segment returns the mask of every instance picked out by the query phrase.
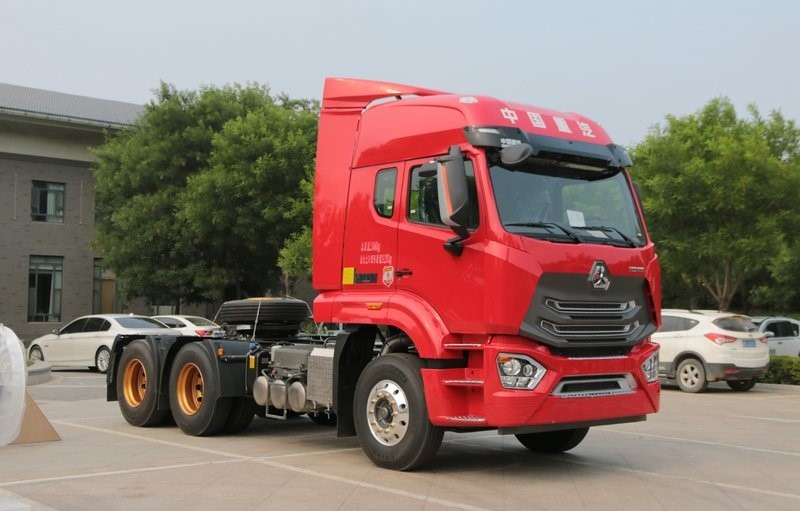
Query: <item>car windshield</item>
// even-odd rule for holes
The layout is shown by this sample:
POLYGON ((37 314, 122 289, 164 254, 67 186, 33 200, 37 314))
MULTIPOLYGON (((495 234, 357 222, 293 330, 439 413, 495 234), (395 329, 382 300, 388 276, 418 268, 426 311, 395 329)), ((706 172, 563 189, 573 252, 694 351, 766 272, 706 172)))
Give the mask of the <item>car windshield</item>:
POLYGON ((644 232, 626 176, 620 169, 612 169, 603 172, 571 169, 538 163, 516 166, 511 170, 498 162, 489 164, 491 180, 499 216, 504 227, 508 232, 556 242, 606 244, 627 247, 643 246, 646 241, 644 232))
POLYGON ((154 319, 146 317, 127 316, 129 317, 120 317, 115 319, 123 328, 140 329, 165 328, 165 325, 154 319))
POLYGON ((715 319, 713 323, 720 328, 725 330, 737 332, 751 332, 758 331, 758 327, 747 317, 741 316, 728 316, 715 319))

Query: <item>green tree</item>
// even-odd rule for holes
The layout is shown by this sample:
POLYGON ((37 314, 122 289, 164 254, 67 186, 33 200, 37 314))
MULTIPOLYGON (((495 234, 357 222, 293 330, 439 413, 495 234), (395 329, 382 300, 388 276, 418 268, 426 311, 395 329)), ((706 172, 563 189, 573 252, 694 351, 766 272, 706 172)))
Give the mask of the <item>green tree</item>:
MULTIPOLYGON (((654 127, 644 141, 633 148, 633 177, 639 183, 648 224, 658 249, 663 267, 664 299, 666 305, 697 307, 711 302, 721 310, 728 310, 737 294, 745 304, 751 305, 760 288, 762 304, 779 297, 764 289, 776 284, 775 275, 794 265, 793 274, 799 271, 798 258, 789 256, 789 241, 795 238, 798 209, 797 195, 800 190, 800 173, 797 169, 799 133, 793 122, 785 120, 776 112, 764 120, 753 105, 749 109, 752 119, 739 119, 732 104, 726 98, 715 98, 696 114, 680 117, 668 116, 665 124, 654 127)), ((782 301, 793 299, 783 292, 782 301)))
POLYGON ((104 258, 104 264, 115 271, 129 297, 143 297, 154 303, 198 302, 265 292, 276 273, 277 252, 284 239, 301 226, 286 222, 278 212, 288 197, 299 195, 299 182, 313 158, 317 108, 313 102, 271 96, 268 88, 256 85, 201 88, 198 92, 176 90, 173 86, 162 83, 155 100, 148 104, 137 125, 108 139, 96 152, 96 244, 104 258))

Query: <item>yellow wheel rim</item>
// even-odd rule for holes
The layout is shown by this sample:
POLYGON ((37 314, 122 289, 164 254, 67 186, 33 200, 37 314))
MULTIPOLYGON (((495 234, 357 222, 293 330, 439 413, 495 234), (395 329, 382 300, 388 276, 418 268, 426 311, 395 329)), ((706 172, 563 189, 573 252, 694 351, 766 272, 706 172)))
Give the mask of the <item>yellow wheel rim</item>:
POLYGON ((147 390, 147 373, 141 361, 135 358, 126 366, 122 382, 124 396, 127 403, 131 406, 135 408, 140 406, 145 398, 147 390))
POLYGON ((187 363, 181 369, 179 374, 175 391, 178 403, 182 412, 187 415, 193 415, 197 413, 202 405, 204 390, 203 376, 199 368, 194 363, 187 363))

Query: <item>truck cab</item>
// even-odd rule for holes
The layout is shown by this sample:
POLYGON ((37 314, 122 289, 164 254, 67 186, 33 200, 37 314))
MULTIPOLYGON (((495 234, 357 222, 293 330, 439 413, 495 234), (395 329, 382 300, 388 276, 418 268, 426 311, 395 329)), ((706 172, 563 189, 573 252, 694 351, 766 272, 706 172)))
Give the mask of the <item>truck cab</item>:
MULTIPOLYGON (((334 78, 326 81, 320 121, 315 182, 313 285, 320 293, 314 303, 315 320, 360 325, 367 331, 402 338, 387 349, 419 357, 429 422, 438 428, 497 428, 501 433, 532 434, 553 429, 581 430, 591 425, 638 420, 658 410, 657 347, 648 340, 660 322, 660 268, 632 183, 625 169, 632 161, 597 123, 580 115, 502 101, 484 96, 452 94, 398 84, 334 78)), ((372 349, 372 333, 344 348, 344 352, 372 349)))

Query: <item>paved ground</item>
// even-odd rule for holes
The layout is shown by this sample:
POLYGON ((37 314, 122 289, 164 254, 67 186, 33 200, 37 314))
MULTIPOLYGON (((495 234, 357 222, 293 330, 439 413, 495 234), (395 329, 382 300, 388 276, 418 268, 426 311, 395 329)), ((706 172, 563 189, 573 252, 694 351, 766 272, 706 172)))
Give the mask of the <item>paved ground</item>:
POLYGON ((564 456, 532 455, 512 438, 490 433, 448 434, 432 468, 417 473, 401 473, 378 469, 367 460, 353 439, 336 439, 333 431, 301 418, 283 422, 257 418, 248 430, 234 437, 188 438, 175 427, 133 428, 123 420, 115 403, 105 402, 104 376, 84 371, 56 371, 49 382, 30 387, 28 391, 62 437, 62 441, 0 447, 0 511, 21 510, 212 510, 216 509, 357 510, 605 510, 800 510, 800 387, 760 385, 748 393, 736 393, 716 384, 705 394, 689 395, 667 386, 662 395, 662 411, 642 423, 593 428, 580 446, 564 456))

